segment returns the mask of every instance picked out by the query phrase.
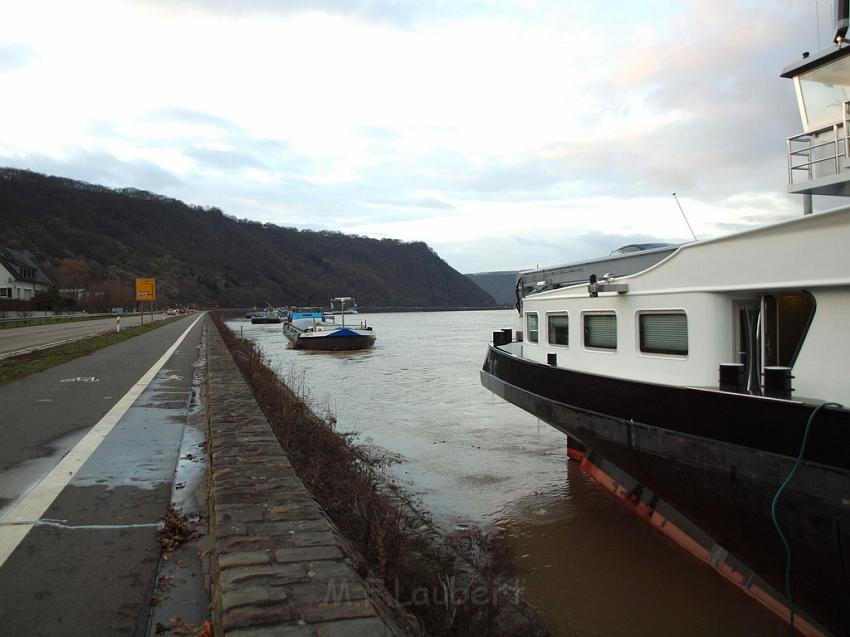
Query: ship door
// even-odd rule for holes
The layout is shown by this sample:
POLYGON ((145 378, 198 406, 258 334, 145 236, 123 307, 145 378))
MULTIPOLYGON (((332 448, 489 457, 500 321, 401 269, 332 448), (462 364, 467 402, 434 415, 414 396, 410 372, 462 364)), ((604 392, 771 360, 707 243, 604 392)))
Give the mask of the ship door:
POLYGON ((815 312, 815 301, 811 294, 806 292, 765 295, 762 300, 764 359, 764 366, 775 366, 793 367, 802 346, 815 312))
POLYGON ((736 302, 737 312, 737 362, 744 364, 744 377, 746 381, 746 389, 749 393, 760 394, 761 354, 761 319, 760 304, 758 300, 736 302))

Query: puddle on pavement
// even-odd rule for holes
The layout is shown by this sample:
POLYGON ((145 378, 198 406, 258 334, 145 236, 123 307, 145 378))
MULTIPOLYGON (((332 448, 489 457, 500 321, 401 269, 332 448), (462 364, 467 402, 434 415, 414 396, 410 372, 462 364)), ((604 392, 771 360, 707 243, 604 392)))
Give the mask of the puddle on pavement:
POLYGON ((45 445, 46 455, 36 458, 30 459, 12 466, 0 473, 0 520, 4 519, 9 510, 41 481, 45 475, 51 471, 88 431, 86 427, 57 438, 45 445))

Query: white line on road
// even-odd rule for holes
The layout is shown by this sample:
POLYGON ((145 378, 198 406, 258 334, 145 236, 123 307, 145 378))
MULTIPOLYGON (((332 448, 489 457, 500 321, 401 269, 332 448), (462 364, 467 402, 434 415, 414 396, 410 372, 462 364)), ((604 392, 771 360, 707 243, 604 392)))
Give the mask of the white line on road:
POLYGON ((98 447, 163 367, 194 326, 203 317, 203 313, 187 328, 160 358, 74 447, 38 484, 0 519, 0 567, 4 563, 86 461, 98 447))
POLYGON ((148 528, 159 528, 163 527, 163 522, 124 524, 100 524, 78 525, 67 525, 60 522, 48 520, 40 520, 35 523, 35 526, 46 526, 56 528, 72 530, 106 530, 125 529, 148 528))
POLYGON ((0 360, 30 353, 36 351, 47 349, 60 345, 66 344, 89 338, 98 334, 98 332, 93 332, 93 333, 73 338, 53 342, 10 352, 0 354, 0 360))

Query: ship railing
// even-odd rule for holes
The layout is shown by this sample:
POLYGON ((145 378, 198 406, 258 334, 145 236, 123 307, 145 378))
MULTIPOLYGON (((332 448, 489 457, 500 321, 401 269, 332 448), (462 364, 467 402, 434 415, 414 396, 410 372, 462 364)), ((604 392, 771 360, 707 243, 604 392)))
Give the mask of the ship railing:
POLYGON ((830 162, 834 176, 841 174, 845 168, 841 160, 850 157, 850 101, 845 101, 842 105, 842 117, 840 121, 814 130, 787 138, 788 181, 791 186, 815 179, 816 166, 821 177, 829 170, 830 162), (806 177, 800 180, 801 173, 806 177))

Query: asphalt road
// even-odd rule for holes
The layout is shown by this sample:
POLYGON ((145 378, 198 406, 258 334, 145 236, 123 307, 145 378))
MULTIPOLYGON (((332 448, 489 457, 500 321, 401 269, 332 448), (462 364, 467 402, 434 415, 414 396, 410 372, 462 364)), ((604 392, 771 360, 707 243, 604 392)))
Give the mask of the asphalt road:
POLYGON ((154 367, 198 316, 190 317, 0 388, 0 635, 146 635, 160 560, 160 548, 156 536, 161 518, 180 493, 175 490, 175 473, 197 454, 199 431, 190 432, 186 422, 197 403, 197 388, 193 381, 200 354, 201 320, 193 327, 157 372, 154 367), (66 473, 65 466, 79 459, 80 466, 66 473), (114 422, 104 436, 99 435, 105 422, 114 422))
MULTIPOLYGON (((116 330, 116 319, 112 318, 85 321, 78 321, 28 327, 12 328, 0 330, 0 358, 5 357, 14 352, 20 352, 73 339, 78 339, 116 330)), ((139 326, 143 317, 138 316, 121 318, 121 327, 139 326)), ((153 319, 158 320, 164 317, 162 313, 143 316, 146 323, 153 319)))

